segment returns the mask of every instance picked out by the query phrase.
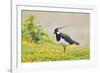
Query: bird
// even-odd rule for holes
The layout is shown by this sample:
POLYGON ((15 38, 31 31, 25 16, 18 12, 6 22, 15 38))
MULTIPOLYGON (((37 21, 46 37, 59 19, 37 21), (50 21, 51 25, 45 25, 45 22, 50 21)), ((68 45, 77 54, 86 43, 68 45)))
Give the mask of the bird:
POLYGON ((60 32, 59 33, 59 29, 65 28, 63 27, 59 27, 61 28, 56 28, 54 29, 54 33, 56 37, 56 39, 59 43, 63 45, 64 51, 65 54, 66 50, 66 46, 70 44, 71 45, 76 44, 74 45, 79 45, 79 42, 78 42, 74 40, 68 35, 64 33, 60 32))

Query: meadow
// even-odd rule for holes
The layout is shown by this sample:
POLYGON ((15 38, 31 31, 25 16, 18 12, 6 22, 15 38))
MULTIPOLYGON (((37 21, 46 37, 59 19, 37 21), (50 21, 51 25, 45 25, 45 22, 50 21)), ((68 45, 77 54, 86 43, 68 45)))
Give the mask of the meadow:
POLYGON ((67 46, 66 51, 65 53, 64 53, 62 45, 58 44, 51 43, 47 42, 40 42, 36 43, 28 41, 23 40, 22 45, 22 62, 36 62, 51 61, 63 61, 67 60, 65 61, 70 60, 81 60, 90 59, 90 52, 89 48, 81 48, 77 46, 73 45, 71 45, 67 46))

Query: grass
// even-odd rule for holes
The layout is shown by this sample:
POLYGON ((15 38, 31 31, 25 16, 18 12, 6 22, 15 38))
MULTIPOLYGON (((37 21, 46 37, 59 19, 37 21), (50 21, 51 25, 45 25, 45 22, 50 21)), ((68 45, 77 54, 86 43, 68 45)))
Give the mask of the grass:
POLYGON ((35 62, 50 61, 56 61, 71 60, 78 60, 89 59, 90 57, 90 49, 88 48, 81 48, 77 46, 73 45, 69 46, 67 46, 65 54, 62 46, 62 45, 50 43, 47 42, 37 43, 32 42, 32 43, 28 41, 23 40, 22 43, 22 62, 35 62))

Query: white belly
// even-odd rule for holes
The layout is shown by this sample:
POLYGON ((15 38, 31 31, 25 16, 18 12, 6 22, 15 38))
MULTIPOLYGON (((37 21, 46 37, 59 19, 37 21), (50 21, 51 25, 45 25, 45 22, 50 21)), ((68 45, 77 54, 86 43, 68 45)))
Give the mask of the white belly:
POLYGON ((68 45, 69 43, 62 38, 59 40, 60 45, 61 44, 68 45))

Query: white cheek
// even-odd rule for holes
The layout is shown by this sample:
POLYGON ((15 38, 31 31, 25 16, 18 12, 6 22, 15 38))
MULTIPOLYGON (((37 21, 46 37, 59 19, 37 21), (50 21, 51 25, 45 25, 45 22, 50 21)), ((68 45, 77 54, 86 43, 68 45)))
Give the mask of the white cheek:
POLYGON ((57 34, 60 34, 60 32, 57 32, 57 34))

